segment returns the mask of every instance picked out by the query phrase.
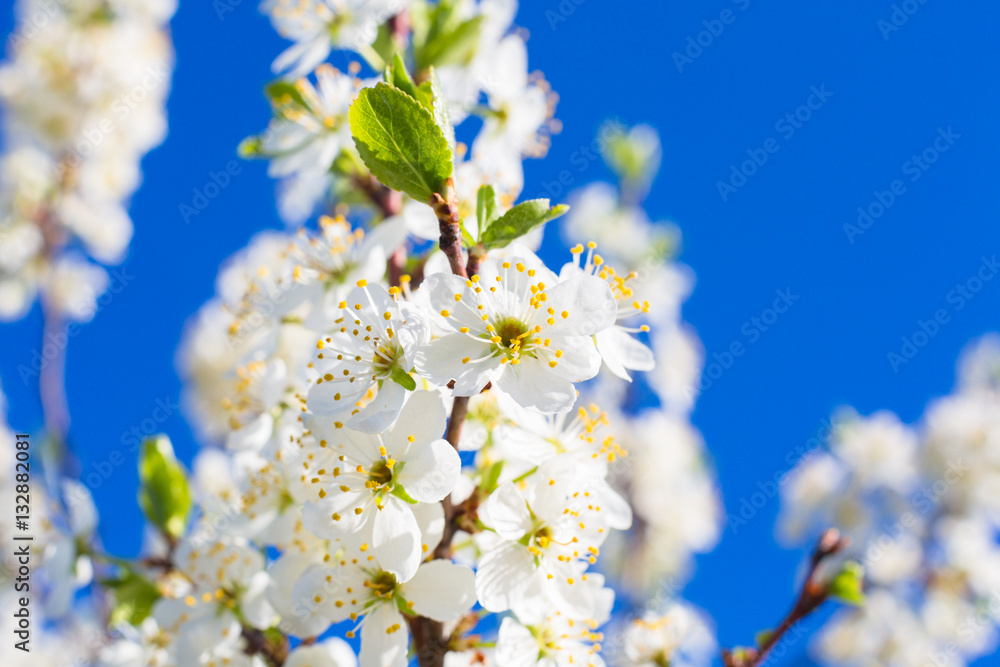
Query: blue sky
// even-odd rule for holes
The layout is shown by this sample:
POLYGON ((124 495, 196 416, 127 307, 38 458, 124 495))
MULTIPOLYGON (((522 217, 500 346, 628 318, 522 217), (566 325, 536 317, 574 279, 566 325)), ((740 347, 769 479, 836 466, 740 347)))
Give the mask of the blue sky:
MULTIPOLYGON (((851 404, 864 413, 890 407, 907 420, 916 420, 927 400, 951 390, 954 362, 967 340, 1000 327, 1000 279, 985 282, 973 293, 981 265, 1000 252, 997 101, 995 32, 1000 6, 984 2, 973 8, 934 0, 897 3, 854 0, 820 3, 713 0, 623 3, 606 0, 541 0, 523 3, 517 22, 529 31, 530 66, 542 70, 561 97, 557 115, 564 125, 546 160, 527 163, 526 195, 541 193, 568 168, 576 185, 611 177, 600 163, 573 161, 607 118, 650 123, 661 132, 665 160, 647 202, 652 217, 677 222, 684 233, 683 258, 699 279, 684 313, 702 338, 710 361, 740 341, 746 352, 716 372, 693 415, 715 459, 727 508, 732 514, 792 459, 838 405, 851 404), (936 315, 942 323, 911 360, 893 367, 887 356, 936 315), (792 305, 766 326, 780 290, 792 305), (859 227, 859 207, 872 218, 859 227)), ((122 271, 128 285, 71 342, 67 369, 74 444, 85 472, 109 471, 92 490, 103 511, 102 537, 109 551, 132 555, 139 547, 140 512, 133 499, 137 479, 127 434, 132 428, 165 430, 185 461, 197 450, 191 431, 176 407, 180 390, 173 357, 186 318, 211 295, 218 264, 260 229, 280 226, 264 164, 245 163, 203 212, 186 223, 178 209, 234 158, 238 140, 264 127, 268 110, 261 93, 273 57, 284 47, 251 0, 183 3, 172 25, 178 61, 169 106, 170 136, 144 160, 145 183, 132 202, 136 233, 122 271)), ((701 557, 687 596, 714 613, 723 645, 751 642, 755 631, 773 624, 789 605, 802 552, 781 549, 772 536, 778 501, 770 498, 746 525, 727 532, 714 553, 701 557)), ((17 429, 37 429, 41 416, 34 385, 20 381, 17 370, 40 344, 38 312, 1 330, 0 371, 17 429)), ((0 15, 0 32, 10 32, 10 9, 0 15)))

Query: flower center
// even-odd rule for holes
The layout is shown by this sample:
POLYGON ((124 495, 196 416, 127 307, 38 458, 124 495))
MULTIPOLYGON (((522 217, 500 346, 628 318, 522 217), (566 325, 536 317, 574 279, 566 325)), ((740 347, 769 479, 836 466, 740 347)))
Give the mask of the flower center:
POLYGON ((368 587, 374 592, 377 597, 389 597, 394 593, 397 583, 395 575, 384 571, 380 571, 369 579, 367 583, 368 587))
POLYGON ((369 481, 373 483, 378 488, 388 484, 392 478, 392 471, 385 460, 379 460, 370 467, 369 474, 369 481))
POLYGON ((548 547, 551 541, 552 536, 552 532, 550 528, 546 526, 544 526, 535 533, 534 540, 538 547, 544 549, 548 547))
POLYGON ((377 376, 389 376, 396 364, 397 357, 402 356, 402 348, 398 345, 394 343, 383 344, 379 342, 376 346, 373 358, 373 367, 377 376))
POLYGON ((529 335, 531 331, 525 323, 512 317, 504 317, 494 325, 492 339, 494 351, 505 351, 511 353, 525 352, 530 343, 529 335))

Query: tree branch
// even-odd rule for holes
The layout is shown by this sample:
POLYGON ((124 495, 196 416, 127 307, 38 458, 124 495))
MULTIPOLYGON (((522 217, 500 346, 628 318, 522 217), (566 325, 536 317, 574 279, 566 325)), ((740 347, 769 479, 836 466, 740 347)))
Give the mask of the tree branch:
POLYGON ((461 219, 458 209, 457 198, 452 181, 449 179, 445 188, 446 198, 437 193, 433 194, 429 203, 434 210, 439 222, 440 235, 439 246, 448 258, 451 269, 454 274, 466 278, 470 277, 465 266, 461 237, 461 219))
POLYGON ((785 634, 789 630, 797 623, 817 609, 830 595, 828 583, 819 581, 818 577, 820 564, 829 557, 845 549, 849 544, 849 540, 841 536, 836 529, 831 528, 824 532, 811 556, 809 571, 793 607, 775 630, 771 633, 758 649, 740 649, 735 651, 723 650, 722 655, 724 667, 757 667, 765 662, 769 653, 785 634))

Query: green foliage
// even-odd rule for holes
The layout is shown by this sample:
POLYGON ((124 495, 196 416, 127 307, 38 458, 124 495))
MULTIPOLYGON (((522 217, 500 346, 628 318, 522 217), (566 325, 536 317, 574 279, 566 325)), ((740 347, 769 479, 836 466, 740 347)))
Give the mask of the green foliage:
POLYGON ((491 185, 482 185, 477 192, 477 210, 478 234, 481 238, 486 229, 499 217, 498 206, 495 190, 491 185))
POLYGON ((403 91, 384 82, 373 87, 363 89, 349 111, 350 125, 359 154, 371 173, 385 186, 402 192, 419 201, 428 202, 433 193, 443 193, 446 182, 452 175, 452 153, 447 140, 431 113, 414 98, 403 91))
POLYGON ((109 618, 109 626, 113 627, 122 623, 137 625, 150 615, 153 605, 160 596, 158 589, 149 581, 135 572, 127 571, 122 578, 101 582, 114 592, 114 605, 109 618))
POLYGON ((528 233, 538 226, 561 216, 569 210, 568 205, 558 205, 552 208, 548 199, 536 199, 522 202, 511 209, 488 225, 481 235, 479 241, 488 249, 501 248, 518 238, 528 233))
POLYGON ((176 459, 169 439, 164 435, 148 438, 143 444, 139 467, 140 488, 139 493, 139 503, 148 520, 169 536, 176 539, 183 534, 191 504, 191 498, 185 473, 176 459))
POLYGON ((423 71, 435 66, 467 64, 475 53, 484 17, 478 16, 464 20, 457 10, 458 3, 453 0, 444 0, 432 5, 426 2, 414 3, 411 13, 414 31, 414 55, 418 71, 423 71))
POLYGON ((401 368, 397 367, 391 371, 391 380, 402 386, 406 389, 410 391, 416 390, 416 382, 410 374, 401 368))
POLYGON ((853 561, 847 561, 836 575, 830 580, 828 587, 829 595, 845 603, 858 606, 864 604, 865 598, 863 591, 864 579, 864 568, 860 563, 853 561))
POLYGON ((480 486, 481 490, 487 493, 491 493, 497 488, 500 475, 504 466, 504 460, 498 460, 490 465, 482 474, 480 486))
POLYGON ((659 136, 650 126, 639 125, 626 132, 618 131, 606 140, 602 152, 605 161, 624 183, 633 185, 649 184, 659 169, 661 156, 659 136))

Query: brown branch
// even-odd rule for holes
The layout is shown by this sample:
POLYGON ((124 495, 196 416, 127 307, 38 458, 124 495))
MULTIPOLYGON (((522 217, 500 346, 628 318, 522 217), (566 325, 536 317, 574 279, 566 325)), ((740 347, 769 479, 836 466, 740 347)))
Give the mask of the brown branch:
POLYGON ((769 653, 787 632, 801 620, 813 612, 828 599, 830 593, 827 582, 818 580, 819 566, 827 558, 841 551, 848 546, 849 540, 841 536, 836 529, 831 528, 824 532, 812 554, 808 573, 794 605, 776 629, 771 633, 758 649, 743 649, 735 651, 723 650, 722 655, 724 667, 757 667, 764 663, 769 653))
POLYGON ((439 244, 440 248, 448 258, 452 273, 464 278, 469 278, 464 262, 464 254, 461 241, 461 219, 458 209, 457 198, 452 181, 449 179, 445 187, 446 198, 437 192, 433 194, 429 203, 434 210, 439 222, 440 235, 439 244))
POLYGON ((384 218, 392 217, 400 213, 402 209, 402 194, 381 184, 370 173, 363 176, 356 176, 355 181, 356 185, 361 189, 372 203, 377 207, 384 218))
MULTIPOLYGON (((476 274, 479 264, 470 254, 468 270, 464 263, 464 254, 461 241, 460 218, 453 183, 449 178, 445 189, 446 197, 436 193, 432 196, 430 203, 438 219, 441 234, 439 245, 448 258, 452 272, 456 275, 466 278, 476 274)), ((445 655, 458 640, 464 625, 460 624, 450 636, 445 636, 442 624, 424 617, 409 617, 408 622, 418 661, 420 667, 443 667, 445 655)), ((445 527, 442 537, 433 554, 434 559, 447 559, 451 557, 451 545, 455 532, 462 526, 468 525, 466 518, 471 509, 474 513, 474 506, 454 506, 450 494, 442 501, 445 517, 445 527)), ((469 397, 455 396, 446 431, 445 438, 457 451, 462 429, 467 415, 469 397)))
POLYGON ((283 665, 288 656, 290 648, 287 637, 282 636, 282 642, 274 642, 262 631, 244 626, 242 630, 242 636, 246 639, 247 645, 244 651, 248 656, 258 654, 264 657, 273 667, 279 667, 283 665))

